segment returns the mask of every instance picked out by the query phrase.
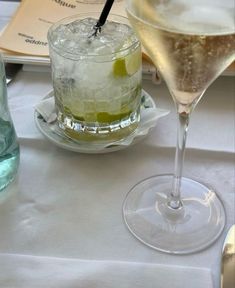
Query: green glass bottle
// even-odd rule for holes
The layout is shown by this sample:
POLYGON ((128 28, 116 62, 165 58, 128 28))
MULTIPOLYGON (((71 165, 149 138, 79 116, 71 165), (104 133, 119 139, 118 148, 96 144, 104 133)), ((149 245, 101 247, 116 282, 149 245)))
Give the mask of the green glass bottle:
POLYGON ((6 81, 5 72, 3 61, 0 54, 0 192, 14 179, 18 169, 19 163, 19 155, 20 157, 19 149, 19 145, 17 141, 17 138, 14 127, 9 110, 8 106, 7 95, 6 81))

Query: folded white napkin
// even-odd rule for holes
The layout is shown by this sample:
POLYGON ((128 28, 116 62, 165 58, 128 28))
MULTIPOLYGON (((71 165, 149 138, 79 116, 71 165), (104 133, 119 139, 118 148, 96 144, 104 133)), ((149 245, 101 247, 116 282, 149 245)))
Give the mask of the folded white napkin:
POLYGON ((179 288, 213 288, 210 270, 201 268, 195 268, 142 263, 124 262, 83 260, 59 258, 38 257, 22 255, 4 254, 0 254, 0 287, 9 288, 88 288, 179 288))
POLYGON ((35 107, 35 109, 43 118, 48 124, 55 122, 57 117, 56 115, 54 98, 51 96, 53 95, 51 91, 48 98, 46 98, 42 99, 35 107))

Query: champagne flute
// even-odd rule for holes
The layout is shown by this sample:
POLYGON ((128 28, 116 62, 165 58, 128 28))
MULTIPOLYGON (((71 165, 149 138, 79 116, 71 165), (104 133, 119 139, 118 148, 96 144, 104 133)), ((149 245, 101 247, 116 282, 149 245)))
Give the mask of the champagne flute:
POLYGON ((178 117, 178 127, 174 175, 159 175, 145 179, 133 187, 126 197, 123 208, 124 219, 130 231, 141 241, 147 245, 160 251, 177 254, 186 254, 201 250, 212 244, 220 236, 225 224, 225 214, 223 205, 212 188, 196 181, 182 176, 186 138, 191 113, 208 87, 235 59, 235 34, 234 11, 234 0, 127 0, 127 12, 130 22, 137 33, 144 47, 161 73, 174 100, 178 117))

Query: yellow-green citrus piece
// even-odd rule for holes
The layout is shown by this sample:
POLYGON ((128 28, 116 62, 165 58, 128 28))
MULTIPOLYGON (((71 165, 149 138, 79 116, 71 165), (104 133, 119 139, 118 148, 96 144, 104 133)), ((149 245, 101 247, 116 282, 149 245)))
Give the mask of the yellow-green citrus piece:
POLYGON ((140 68, 142 63, 141 62, 141 54, 139 50, 137 49, 138 50, 131 54, 130 54, 125 57, 125 62, 127 74, 130 76, 136 73, 140 68))
POLYGON ((128 55, 124 58, 120 58, 115 61, 113 65, 113 75, 116 77, 124 77, 128 75, 131 76, 137 72, 140 69, 141 65, 141 54, 139 50, 135 51, 135 52, 128 55))
POLYGON ((125 113, 115 114, 110 114, 106 112, 103 112, 97 113, 97 121, 103 123, 111 123, 115 121, 117 121, 129 116, 131 113, 131 111, 129 111, 125 113))
POLYGON ((113 64, 113 75, 116 77, 124 77, 128 75, 127 73, 125 61, 125 58, 120 58, 116 60, 113 64))

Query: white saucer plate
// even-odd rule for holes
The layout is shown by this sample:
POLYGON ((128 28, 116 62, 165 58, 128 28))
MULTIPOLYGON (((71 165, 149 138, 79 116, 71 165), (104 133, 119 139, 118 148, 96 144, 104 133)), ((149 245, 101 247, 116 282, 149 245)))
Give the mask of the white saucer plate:
MULTIPOLYGON (((74 140, 68 137, 58 125, 57 122, 51 123, 47 123, 39 113, 35 109, 34 118, 36 125, 41 133, 50 141, 56 145, 64 149, 76 152, 93 154, 113 152, 127 148, 127 147, 136 143, 143 139, 155 125, 150 125, 139 133, 134 133, 130 135, 126 138, 122 140, 117 142, 113 142, 109 144, 96 144, 84 142, 79 142, 78 140, 74 140)), ((142 90, 141 107, 141 116, 145 112, 147 112, 147 109, 156 108, 155 102, 151 97, 146 91, 142 90)), ((159 109, 160 113, 163 113, 159 117, 165 116, 169 112, 167 111, 159 109)), ((47 94, 44 98, 54 97, 53 91, 47 94)), ((141 125, 142 116, 141 118, 139 126, 141 125)))

